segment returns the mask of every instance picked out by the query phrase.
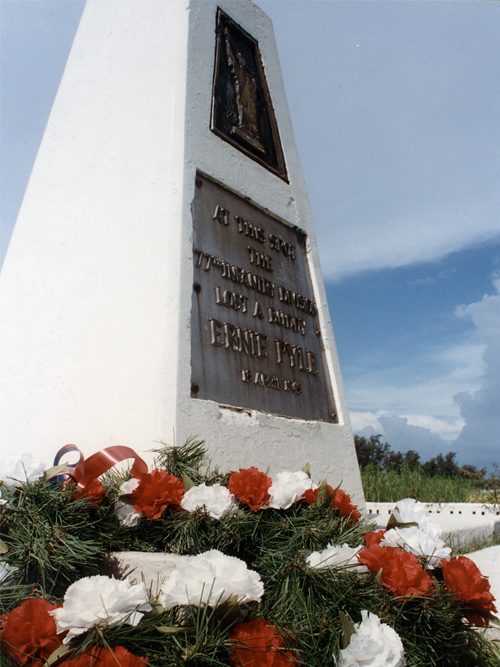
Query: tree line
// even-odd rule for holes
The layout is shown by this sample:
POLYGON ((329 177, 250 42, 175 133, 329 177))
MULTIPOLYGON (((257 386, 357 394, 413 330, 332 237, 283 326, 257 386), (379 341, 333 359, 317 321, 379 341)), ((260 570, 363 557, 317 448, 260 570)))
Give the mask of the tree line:
POLYGON ((425 474, 431 476, 457 477, 474 480, 481 482, 485 481, 486 468, 479 469, 473 465, 467 465, 459 466, 456 462, 456 453, 451 451, 445 454, 439 454, 425 462, 421 462, 419 453, 414 450, 409 450, 405 453, 393 451, 388 442, 382 443, 380 434, 367 438, 355 435, 354 440, 359 464, 362 470, 368 466, 373 466, 384 472, 392 470, 400 473, 405 468, 412 470, 418 469, 425 474))

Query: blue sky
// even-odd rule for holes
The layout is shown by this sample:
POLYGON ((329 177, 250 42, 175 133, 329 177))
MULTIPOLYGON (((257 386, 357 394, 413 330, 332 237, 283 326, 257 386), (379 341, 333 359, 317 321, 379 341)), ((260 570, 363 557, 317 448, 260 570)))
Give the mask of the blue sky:
MULTIPOLYGON (((424 460, 440 452, 457 451, 459 462, 489 466, 500 459, 500 306, 500 52, 500 2, 262 0, 258 3, 273 21, 293 125, 309 193, 346 394, 354 430, 362 434, 381 433, 395 450, 418 449, 424 460)), ((79 0, 1 0, 1 209, 0 262, 3 258, 84 3, 79 0)))

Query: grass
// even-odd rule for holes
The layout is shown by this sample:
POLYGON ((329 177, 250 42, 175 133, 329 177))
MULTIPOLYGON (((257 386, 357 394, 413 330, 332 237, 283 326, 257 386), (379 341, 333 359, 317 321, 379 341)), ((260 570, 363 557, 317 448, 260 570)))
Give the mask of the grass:
POLYGON ((500 499, 499 494, 497 490, 480 490, 476 489, 470 495, 467 502, 476 503, 489 504, 500 505, 500 499))
MULTIPOLYGON (((431 476, 424 474, 419 468, 411 471, 405 466, 399 474, 395 471, 382 472, 376 465, 369 465, 361 470, 361 475, 366 502, 395 502, 404 498, 414 498, 419 501, 427 503, 442 503, 465 502, 491 504, 498 504, 498 492, 492 491, 483 491, 478 488, 475 481, 456 477, 431 476)), ((500 545, 500 534, 494 534, 481 539, 474 538, 465 543, 454 544, 452 539, 449 544, 452 548, 452 556, 465 555, 492 546, 500 545)))
POLYGON ((432 476, 426 475, 419 469, 410 470, 405 465, 400 473, 393 470, 383 472, 375 465, 368 465, 361 470, 361 476, 366 502, 395 502, 404 498, 413 498, 422 502, 432 503, 485 502, 476 500, 471 501, 471 497, 477 496, 478 490, 475 481, 456 477, 432 476))

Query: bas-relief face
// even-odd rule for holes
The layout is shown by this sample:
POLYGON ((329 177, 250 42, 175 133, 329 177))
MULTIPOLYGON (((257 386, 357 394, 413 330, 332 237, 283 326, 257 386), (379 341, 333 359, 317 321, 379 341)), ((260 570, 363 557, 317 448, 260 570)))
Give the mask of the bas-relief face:
POLYGON ((193 251, 194 271, 191 332, 192 396, 242 408, 248 408, 285 416, 337 423, 337 415, 324 356, 308 267, 304 232, 294 229, 203 175, 197 174, 193 206, 193 251))

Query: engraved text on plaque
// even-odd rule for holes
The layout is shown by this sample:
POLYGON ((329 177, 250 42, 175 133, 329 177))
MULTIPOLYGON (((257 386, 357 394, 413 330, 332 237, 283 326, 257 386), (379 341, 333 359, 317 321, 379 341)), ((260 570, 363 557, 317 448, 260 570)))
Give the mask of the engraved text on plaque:
POLYGON ((192 365, 192 396, 242 408, 248 408, 290 417, 336 422, 337 418, 328 370, 325 364, 307 260, 304 232, 289 226, 202 175, 197 174, 193 208, 193 240, 192 365))

